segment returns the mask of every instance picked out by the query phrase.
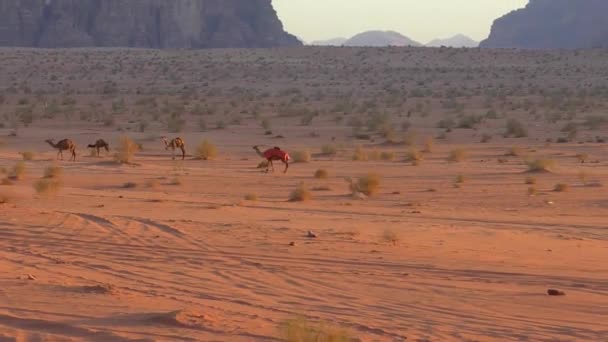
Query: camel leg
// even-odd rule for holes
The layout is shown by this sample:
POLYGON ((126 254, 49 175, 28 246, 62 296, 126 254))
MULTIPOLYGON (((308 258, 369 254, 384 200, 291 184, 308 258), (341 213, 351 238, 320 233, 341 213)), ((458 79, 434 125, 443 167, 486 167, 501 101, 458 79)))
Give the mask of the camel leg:
POLYGON ((185 149, 182 145, 181 149, 182 153, 182 160, 186 159, 185 158, 185 153, 186 155, 185 149))
POLYGON ((273 166, 273 161, 271 160, 269 160, 269 165, 271 168, 273 173, 275 172, 274 165, 273 166))
POLYGON ((76 150, 74 149, 70 152, 72 152, 72 159, 75 163, 76 159, 76 150))
POLYGON ((98 147, 96 147, 97 155, 98 158, 100 155, 100 148, 98 147))
POLYGON ((289 163, 287 161, 283 161, 283 162, 285 165, 284 173, 286 173, 289 167, 289 163))
POLYGON ((57 155, 57 159, 61 158, 59 159, 63 160, 63 158, 62 149, 61 151, 60 149, 57 155))

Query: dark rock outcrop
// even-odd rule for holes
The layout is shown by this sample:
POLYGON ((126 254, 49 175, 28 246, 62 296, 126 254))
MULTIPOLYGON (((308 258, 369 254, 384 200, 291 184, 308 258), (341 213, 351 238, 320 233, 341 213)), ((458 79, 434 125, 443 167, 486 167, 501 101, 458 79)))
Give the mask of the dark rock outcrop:
POLYGON ((0 46, 41 47, 49 48, 68 47, 130 47, 153 48, 200 48, 296 46, 301 44, 295 37, 285 32, 270 0, 0 0, 0 46))
POLYGON ((608 13, 608 0, 583 0, 579 1, 567 0, 530 0, 526 7, 512 12, 496 20, 493 25, 489 38, 480 43, 480 47, 487 48, 564 48, 568 49, 583 48, 608 47, 608 21, 606 21, 606 13, 608 13))

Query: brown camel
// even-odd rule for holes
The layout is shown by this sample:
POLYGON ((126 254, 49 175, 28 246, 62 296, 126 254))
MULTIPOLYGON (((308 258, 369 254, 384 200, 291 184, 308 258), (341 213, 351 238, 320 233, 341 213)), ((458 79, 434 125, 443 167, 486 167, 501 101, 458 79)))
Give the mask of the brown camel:
POLYGON ((268 173, 270 166, 274 173, 274 168, 273 161, 282 161, 285 165, 284 173, 286 173, 289 167, 290 155, 285 151, 281 150, 281 148, 277 147, 272 148, 262 152, 257 145, 252 147, 257 153, 260 156, 268 161, 267 169, 264 171, 268 173))
POLYGON ((90 144, 89 143, 88 148, 95 148, 97 156, 99 157, 100 153, 100 149, 103 148, 107 151, 105 152, 109 152, 109 145, 105 140, 101 139, 98 140, 94 143, 96 144, 90 144))
POLYGON ((186 159, 185 158, 186 151, 185 150, 185 143, 183 139, 179 137, 177 137, 169 141, 166 137, 162 137, 162 139, 165 145, 165 149, 167 150, 171 149, 172 151, 172 159, 175 159, 175 150, 179 148, 182 152, 182 160, 186 159))
POLYGON ((64 139, 55 144, 52 139, 48 139, 50 140, 46 140, 47 143, 53 147, 53 148, 58 150, 57 158, 61 157, 62 161, 63 160, 63 156, 62 152, 65 150, 70 151, 71 155, 70 161, 71 160, 75 161, 76 159, 76 145, 69 139, 64 139))

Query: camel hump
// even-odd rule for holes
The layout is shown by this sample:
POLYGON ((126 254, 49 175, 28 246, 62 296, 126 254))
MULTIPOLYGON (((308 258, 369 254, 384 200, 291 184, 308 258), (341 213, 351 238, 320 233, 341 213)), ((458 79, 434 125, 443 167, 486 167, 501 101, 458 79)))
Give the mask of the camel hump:
POLYGON ((273 148, 276 150, 281 150, 281 148, 276 146, 273 148))

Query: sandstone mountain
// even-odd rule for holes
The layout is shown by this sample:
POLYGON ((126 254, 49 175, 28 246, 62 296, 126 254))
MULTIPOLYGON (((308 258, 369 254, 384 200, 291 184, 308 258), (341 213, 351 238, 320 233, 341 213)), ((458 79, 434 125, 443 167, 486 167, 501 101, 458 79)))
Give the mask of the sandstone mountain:
POLYGON ((285 32, 270 0, 0 0, 0 46, 43 47, 53 48, 66 47, 93 47, 189 48, 297 46, 302 44, 295 37, 285 32))
POLYGON ((391 31, 368 31, 356 35, 344 42, 344 46, 366 46, 373 47, 396 46, 420 46, 423 45, 397 32, 391 31))
POLYGON ((467 36, 460 34, 458 34, 452 37, 444 39, 435 39, 425 45, 428 47, 440 47, 442 46, 459 48, 464 47, 470 48, 477 47, 480 43, 476 41, 467 36))
POLYGON ((579 48, 608 47, 608 22, 606 18, 608 11, 608 0, 530 0, 526 7, 512 12, 496 20, 493 25, 489 38, 481 43, 480 47, 491 48, 579 48))

